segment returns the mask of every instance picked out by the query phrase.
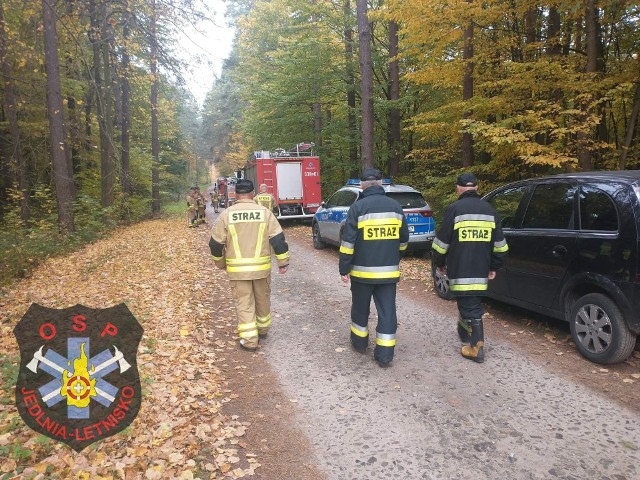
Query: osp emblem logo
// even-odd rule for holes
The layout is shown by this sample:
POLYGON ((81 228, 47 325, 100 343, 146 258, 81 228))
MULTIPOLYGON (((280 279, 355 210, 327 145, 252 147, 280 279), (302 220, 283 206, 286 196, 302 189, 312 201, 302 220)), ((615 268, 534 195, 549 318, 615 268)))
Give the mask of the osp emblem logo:
POLYGON ((37 432, 67 444, 75 450, 80 451, 92 443, 118 433, 129 425, 137 416, 141 402, 141 389, 136 360, 137 349, 144 330, 124 304, 105 309, 93 309, 80 305, 65 309, 53 309, 33 304, 13 329, 22 355, 16 387, 16 406, 25 423, 37 432))

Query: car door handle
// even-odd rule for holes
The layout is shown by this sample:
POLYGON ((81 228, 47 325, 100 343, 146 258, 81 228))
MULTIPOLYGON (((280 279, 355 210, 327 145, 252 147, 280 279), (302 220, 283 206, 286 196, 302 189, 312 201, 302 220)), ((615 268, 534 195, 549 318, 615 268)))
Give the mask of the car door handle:
POLYGON ((566 247, 562 245, 557 245, 553 247, 552 252, 553 256, 557 257, 561 257, 567 254, 568 251, 566 247))

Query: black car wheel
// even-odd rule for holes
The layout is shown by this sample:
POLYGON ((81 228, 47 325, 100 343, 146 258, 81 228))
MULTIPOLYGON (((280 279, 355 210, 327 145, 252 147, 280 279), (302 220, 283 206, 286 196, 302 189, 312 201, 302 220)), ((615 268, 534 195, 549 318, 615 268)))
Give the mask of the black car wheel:
POLYGON ((437 271, 435 264, 432 259, 431 263, 432 277, 435 291, 438 296, 446 300, 450 300, 454 298, 450 289, 449 280, 446 274, 443 274, 437 271))
POLYGON ((322 249, 326 247, 326 243, 323 241, 319 231, 319 227, 317 223, 314 223, 312 227, 312 233, 313 245, 315 249, 322 249))
POLYGON ((582 355, 593 362, 601 364, 610 364, 622 362, 632 354, 636 343, 636 337, 629 329, 619 308, 611 299, 601 293, 592 293, 582 297, 574 304, 569 317, 570 328, 574 343, 582 355))

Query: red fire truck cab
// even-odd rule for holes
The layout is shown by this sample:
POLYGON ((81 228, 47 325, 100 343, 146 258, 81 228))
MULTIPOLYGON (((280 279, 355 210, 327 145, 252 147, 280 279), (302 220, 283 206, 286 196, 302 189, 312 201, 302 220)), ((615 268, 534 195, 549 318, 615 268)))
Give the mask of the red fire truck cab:
POLYGON ((253 181, 257 193, 261 184, 267 185, 267 191, 275 197, 278 219, 311 219, 321 203, 320 158, 311 151, 312 144, 300 144, 290 151, 279 149, 273 152, 265 151, 256 151, 251 157, 245 167, 245 177, 253 181))

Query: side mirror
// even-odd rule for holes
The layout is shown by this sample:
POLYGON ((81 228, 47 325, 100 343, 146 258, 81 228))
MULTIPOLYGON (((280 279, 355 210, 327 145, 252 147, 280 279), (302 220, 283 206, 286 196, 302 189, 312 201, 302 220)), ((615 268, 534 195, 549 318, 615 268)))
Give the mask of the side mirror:
POLYGON ((321 208, 326 208, 326 204, 323 200, 323 202, 321 202, 321 208))

